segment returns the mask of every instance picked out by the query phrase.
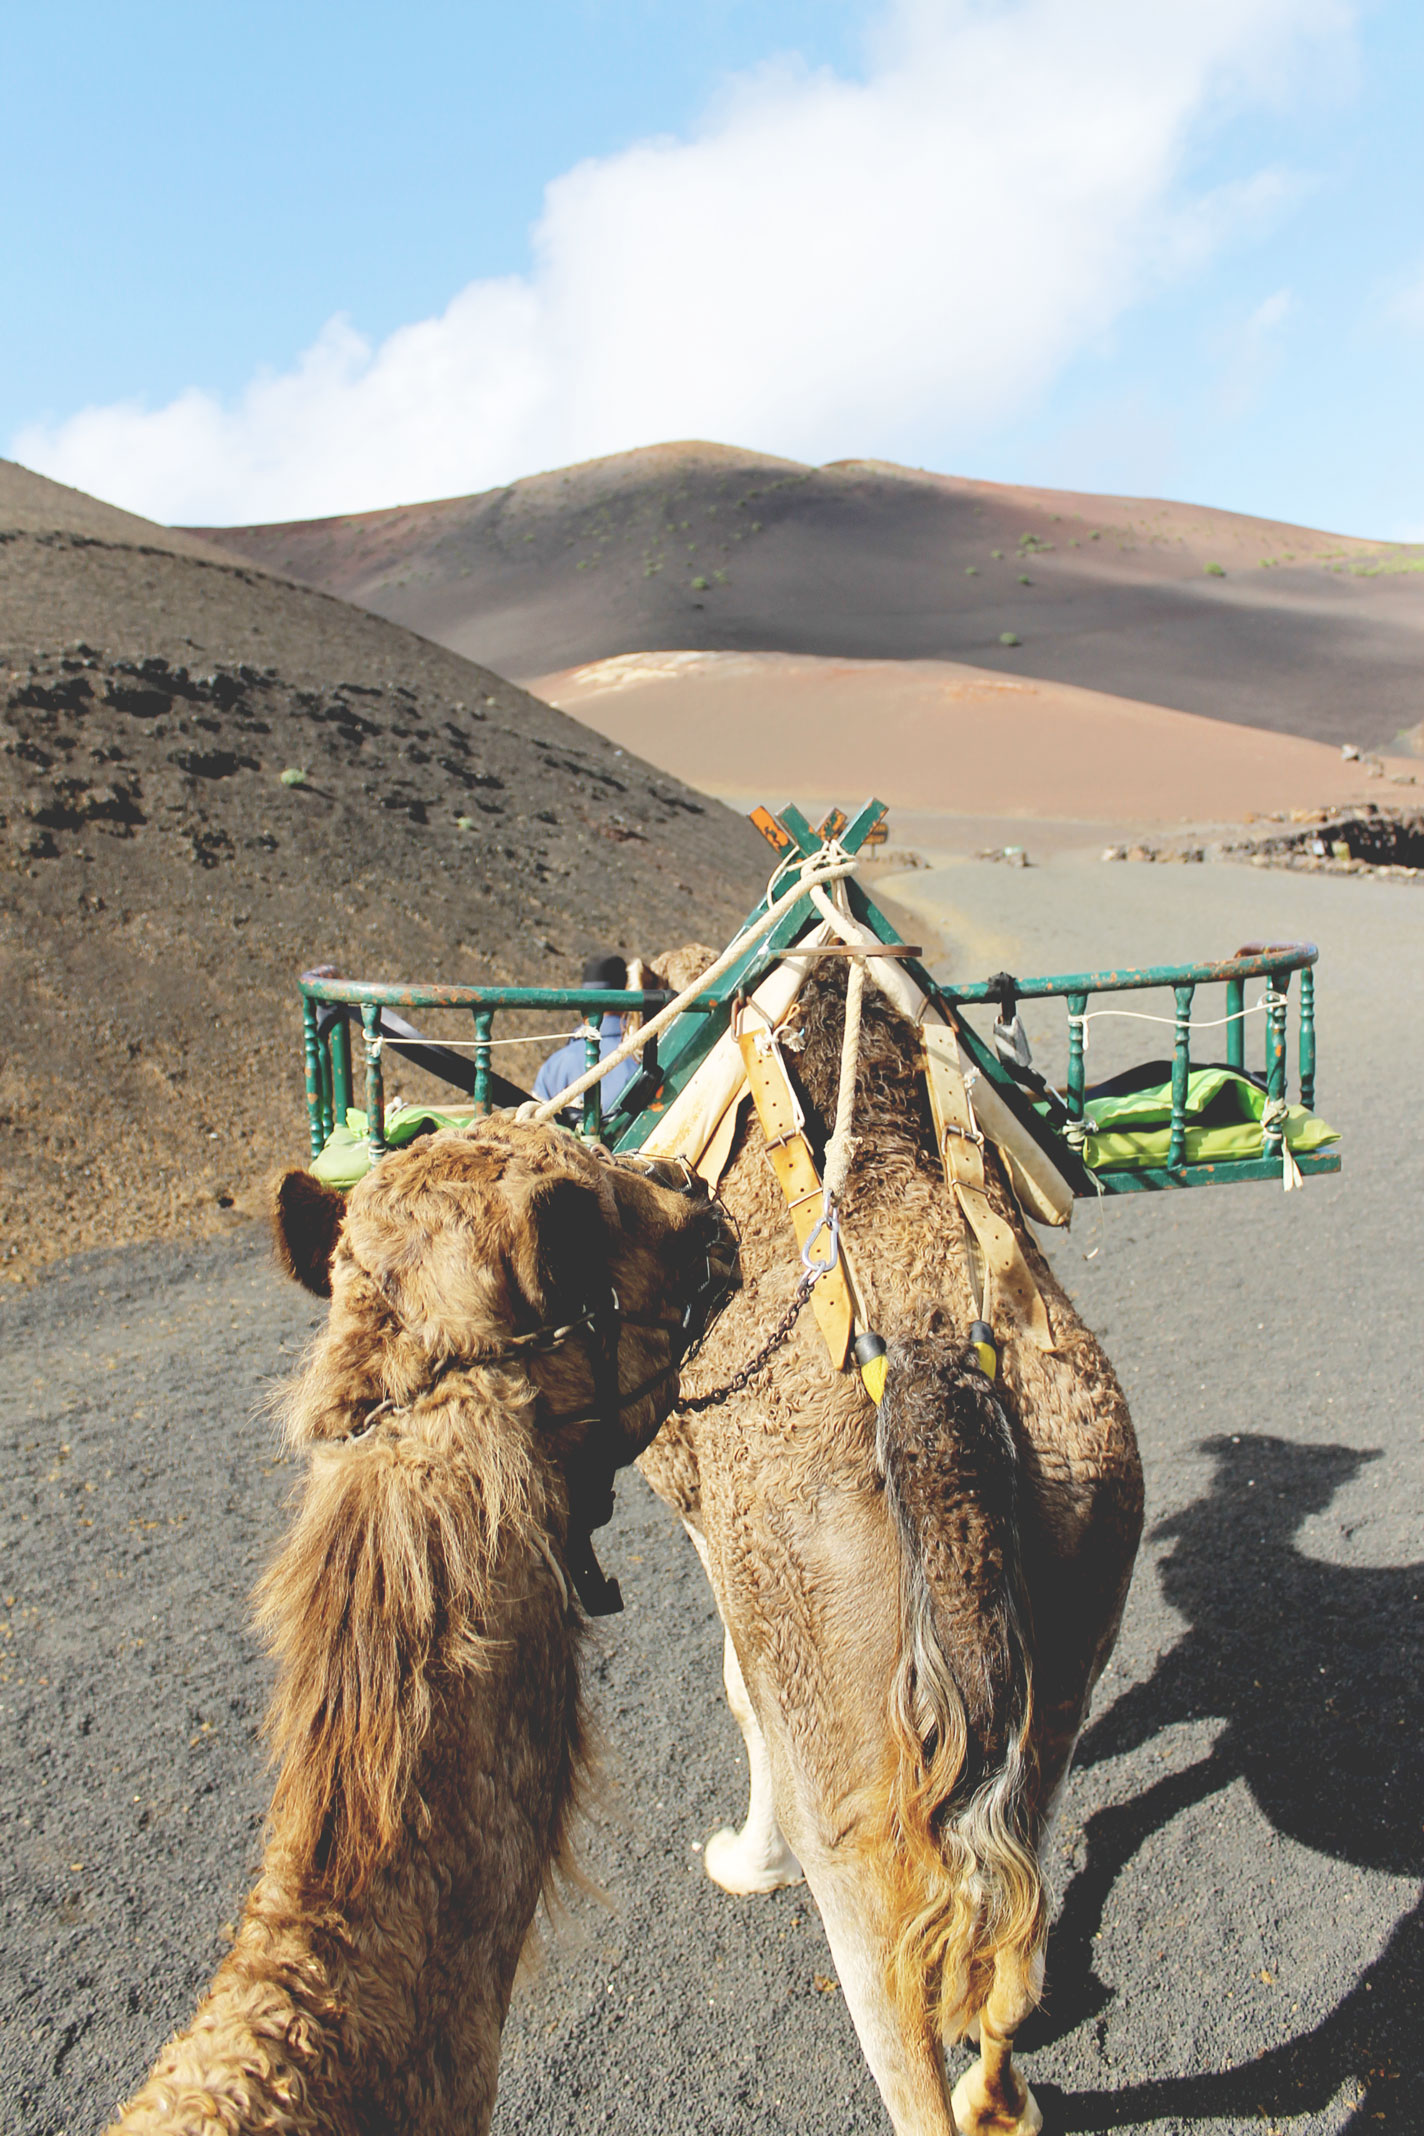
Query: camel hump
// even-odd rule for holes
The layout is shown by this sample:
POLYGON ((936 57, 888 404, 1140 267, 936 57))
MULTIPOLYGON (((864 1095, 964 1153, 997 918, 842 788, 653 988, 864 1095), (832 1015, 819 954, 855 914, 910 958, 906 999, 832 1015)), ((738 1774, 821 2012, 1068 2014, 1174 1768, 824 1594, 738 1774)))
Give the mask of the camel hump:
POLYGON ((891 1696, 890 1724, 899 1755, 891 1802, 892 1837, 907 1877, 895 1984, 907 2007, 935 2008, 946 2033, 962 2032, 984 1999, 997 1963, 1009 1962, 1023 1979, 1033 1979, 1046 1927, 1045 1900, 1034 1851, 1030 1733, 1032 1701, 1031 1636, 1019 1541, 1020 1472, 1016 1438, 1002 1398, 962 1339, 932 1318, 925 1328, 890 1345, 885 1389, 877 1414, 877 1452, 905 1564, 901 1653, 891 1696))

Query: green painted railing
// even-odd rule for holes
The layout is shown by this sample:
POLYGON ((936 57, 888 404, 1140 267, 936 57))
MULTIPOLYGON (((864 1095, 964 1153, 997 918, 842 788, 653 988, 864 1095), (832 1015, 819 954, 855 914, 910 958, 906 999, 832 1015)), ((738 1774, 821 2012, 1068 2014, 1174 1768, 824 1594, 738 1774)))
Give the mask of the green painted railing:
MULTIPOLYGON (((1064 997, 1068 1014, 1068 1073, 1064 1099, 1071 1122, 1083 1121, 1085 1098, 1085 1019, 1090 1018, 1089 1001, 1097 994, 1171 988, 1175 1000, 1170 1167, 1180 1166, 1184 1151, 1188 1081, 1192 1064, 1190 1039, 1197 988, 1217 984, 1225 986, 1224 1045, 1227 1064, 1241 1070, 1246 1066, 1245 1018, 1265 1005, 1266 1031, 1263 1068, 1272 1115, 1265 1132, 1265 1156, 1280 1162, 1283 1138, 1277 1110, 1287 1099, 1287 1023, 1290 977, 1301 974, 1298 1046, 1300 1104, 1313 1108, 1315 1076, 1314 966, 1319 954, 1314 944, 1247 945, 1233 957, 1222 961, 1014 979, 1013 991, 1018 999, 1064 997), (1268 982, 1259 1002, 1247 1009, 1244 984, 1252 977, 1268 982)), ((997 981, 937 988, 942 999, 956 1006, 998 1002, 1003 988, 997 981)))
MULTIPOLYGON (((1073 1149, 1081 1151, 1086 1122, 1086 1028, 1093 996, 1170 987, 1174 1000, 1169 1153, 1165 1167, 1095 1174, 1093 1192, 1132 1192, 1156 1187, 1274 1176, 1282 1164, 1287 1085, 1289 987, 1292 976, 1299 972, 1298 1100, 1307 1111, 1314 1107, 1316 1059, 1314 971, 1319 952, 1314 944, 1248 944, 1233 957, 1221 961, 1014 979, 1013 992, 1018 1000, 1063 997, 1068 1014, 1067 1077, 1062 1096, 1069 1122, 1065 1138, 1073 1149), (1246 1017, 1264 1009, 1265 1031, 1263 1064, 1267 1101, 1261 1158, 1192 1166, 1185 1164, 1188 1087, 1192 1067, 1191 1036, 1198 988, 1220 984, 1224 986, 1224 1015, 1220 1020, 1226 1064, 1239 1070, 1247 1068, 1246 1017), (1248 1008, 1244 988, 1251 977, 1266 981, 1261 997, 1248 1008)), ((958 1008, 999 1002, 1003 992, 1002 978, 937 989, 944 1002, 958 1008)), ((1338 1171, 1339 1155, 1328 1151, 1296 1158, 1302 1172, 1338 1171)))
MULTIPOLYGON (((668 990, 650 990, 389 983, 350 980, 324 969, 303 974, 298 982, 302 1003, 310 1150, 319 1155, 335 1124, 343 1123, 354 1096, 348 1016, 337 1015, 323 1032, 320 1011, 324 1005, 359 1015, 363 1040, 364 1101, 374 1155, 383 1154, 386 1105, 383 1054, 387 1044, 435 1054, 452 1051, 449 1040, 435 1034, 421 1034, 418 1040, 381 1034, 381 1010, 467 1008, 472 1018, 470 1097, 478 1114, 494 1108, 496 1078, 492 1062, 494 1018, 498 1011, 547 1011, 551 1016, 573 1012, 592 1028, 584 1032, 586 1066, 596 1066, 601 1054, 597 1022, 606 1014, 636 1011, 649 1017, 675 997, 668 990)), ((604 1132, 599 1087, 593 1086, 583 1112, 582 1132, 596 1138, 604 1132)))
MULTIPOLYGON (((1297 1060, 1300 1104, 1313 1108, 1316 1070, 1314 944, 1250 944, 1224 961, 1013 978, 1016 1001, 1062 997, 1067 1011, 1067 1076, 1059 1094, 1067 1121, 1049 1122, 963 1011, 1003 1001, 1006 978, 949 985, 937 981, 914 957, 902 956, 903 969, 954 1017, 966 1058, 988 1081, 1081 1197, 1279 1177, 1283 1161, 1291 977, 1299 972, 1297 1060), (1085 1035, 1095 997, 1170 988, 1174 1001, 1169 1152, 1164 1166, 1094 1172, 1085 1165, 1083 1151, 1088 1130, 1085 1035), (1245 1018, 1264 1007, 1266 1110, 1260 1157, 1192 1164, 1185 1161, 1192 1030, 1198 989, 1224 987, 1223 1045, 1215 1051, 1236 1069, 1246 1066, 1245 1018), (1266 982, 1261 998, 1248 1008, 1244 988, 1253 977, 1266 982)), ((503 1011, 576 1012, 583 1020, 587 1066, 600 1060, 599 1020, 608 1013, 652 1015, 674 997, 668 991, 350 981, 322 967, 301 977, 310 1142, 317 1155, 354 1098, 349 1016, 361 1019, 365 1109, 374 1157, 384 1153, 385 1097, 382 1010, 463 1009, 473 1019, 472 1068, 459 1074, 478 1114, 510 1099, 492 1064, 495 1016, 503 1011)), ((728 1026, 733 1006, 820 917, 808 900, 798 904, 705 995, 698 997, 642 1055, 642 1072, 605 1116, 596 1084, 585 1097, 581 1132, 626 1150, 638 1147, 728 1026)), ((821 851, 822 839, 797 809, 788 808, 766 823, 788 865, 821 851)), ((885 942, 897 942, 897 931, 853 877, 845 883, 852 911, 885 942)), ((838 834, 843 851, 855 853, 885 815, 884 805, 870 800, 838 834)), ((442 1041, 418 1035, 395 1041, 441 1072, 442 1041)), ((1339 1156, 1327 1150, 1295 1158, 1302 1173, 1338 1171, 1339 1156)), ((758 913, 788 884, 774 881, 758 913)), ((445 1047, 445 1065, 459 1057, 445 1047)))

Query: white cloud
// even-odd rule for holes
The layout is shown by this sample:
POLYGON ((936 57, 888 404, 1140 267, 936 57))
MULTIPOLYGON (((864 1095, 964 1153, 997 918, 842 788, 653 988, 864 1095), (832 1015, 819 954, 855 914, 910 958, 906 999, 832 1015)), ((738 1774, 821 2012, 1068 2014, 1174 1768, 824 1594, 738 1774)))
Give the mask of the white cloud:
POLYGON ((527 276, 470 283, 439 316, 404 327, 373 348, 346 319, 334 319, 288 372, 260 375, 230 404, 195 387, 160 409, 117 403, 19 432, 10 449, 30 466, 163 520, 233 522, 326 514, 478 489, 534 470, 666 438, 706 436, 803 457, 912 457, 928 426, 951 447, 1030 406, 1065 363, 1162 282, 1192 269, 1281 194, 1272 174, 1217 192, 1192 191, 1184 176, 1190 147, 1214 115, 1278 97, 1281 79, 1322 42, 1341 50, 1354 10, 1344 0, 895 0, 877 24, 864 80, 774 66, 730 85, 693 138, 656 140, 572 169, 549 185, 527 276))
POLYGON ((1283 330, 1298 309, 1292 290, 1282 287, 1261 301, 1240 321, 1221 337, 1220 347, 1223 363, 1216 397, 1223 412, 1230 418, 1239 418, 1259 403, 1281 363, 1283 330))
POLYGON ((1264 300, 1253 310, 1246 324, 1246 330, 1253 342, 1259 344, 1278 332, 1295 308, 1295 299, 1289 288, 1282 288, 1264 300))
POLYGON ((1412 333, 1424 333, 1424 271, 1416 269, 1413 275, 1397 282, 1384 308, 1387 321, 1394 325, 1402 325, 1412 333))

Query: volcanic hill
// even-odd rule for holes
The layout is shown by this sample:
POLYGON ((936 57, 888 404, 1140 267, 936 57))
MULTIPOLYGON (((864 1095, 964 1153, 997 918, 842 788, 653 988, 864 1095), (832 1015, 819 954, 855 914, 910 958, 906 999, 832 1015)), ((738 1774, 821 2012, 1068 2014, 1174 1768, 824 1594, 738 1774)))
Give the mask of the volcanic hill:
POLYGON ((267 566, 358 603, 527 683, 623 654, 684 650, 966 664, 984 672, 1067 685, 1325 743, 1383 748, 1424 717, 1424 554, 1186 504, 1008 487, 860 460, 815 468, 713 444, 666 444, 528 478, 480 495, 282 526, 189 530, 267 566))
MULTIPOLYGON (((267 1169, 306 1152, 295 972, 320 961, 368 976, 537 982, 574 975, 589 949, 616 945, 645 952, 691 937, 724 939, 765 884, 765 847, 746 823, 497 676, 372 614, 0 461, 0 966, 7 1017, 0 1047, 0 1267, 10 1274, 83 1246, 219 1227, 254 1206, 267 1169)), ((427 1078, 407 1069, 411 1092, 436 1095, 427 1078)), ((526 1073, 542 1047, 511 1064, 526 1073)))

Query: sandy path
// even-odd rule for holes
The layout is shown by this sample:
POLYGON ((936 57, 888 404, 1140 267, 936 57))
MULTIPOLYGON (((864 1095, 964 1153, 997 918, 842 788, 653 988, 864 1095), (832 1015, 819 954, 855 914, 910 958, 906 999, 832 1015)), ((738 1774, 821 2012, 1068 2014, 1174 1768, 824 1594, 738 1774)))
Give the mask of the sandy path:
POLYGON ((1418 759, 1389 759, 1382 779, 1323 743, 1036 677, 1026 648, 1021 675, 1008 676, 950 660, 838 660, 777 653, 635 653, 538 679, 535 692, 615 742, 708 792, 743 806, 795 796, 803 807, 850 805, 872 790, 896 809, 982 816, 1179 827, 1298 807, 1332 807, 1399 794, 1395 781, 1424 779, 1418 759))
MULTIPOLYGON (((1407 885, 1234 870, 1107 869, 1065 858, 1021 872, 968 863, 897 880, 896 896, 958 942, 958 970, 1036 969, 1214 953, 1262 932, 1321 941, 1321 1106, 1346 1135, 1346 1172, 1288 1199, 1267 1187, 1123 1203, 1077 1226, 1059 1261, 1124 1374, 1147 1456, 1149 1532, 1120 1647, 1064 1810, 1053 1862, 1063 1896, 1046 2009, 1024 2044, 1050 2128, 1171 2132, 1406 2130, 1424 2075, 1417 2015, 1424 1986, 1424 1875, 1417 1361, 1421 1236, 1411 1064, 1424 1047, 1424 1007, 1397 979, 1424 956, 1424 901, 1407 885)), ((244 1591, 277 1530, 287 1480, 252 1409, 263 1382, 288 1368, 314 1316, 243 1238, 88 1259, 0 1303, 0 1343, 12 1392, 4 1427, 5 1671, 0 1687, 1 2123, 54 2136, 92 2131, 189 2005, 252 1862, 265 1785, 253 1732, 266 1672, 242 1629, 244 1591)), ((742 1803, 741 1752, 719 1694, 719 1644, 701 1575, 682 1535, 636 1479, 626 1482, 603 1560, 623 1581, 628 1613, 601 1633, 592 1684, 614 1788, 600 1803, 585 1851, 613 1906, 576 1904, 572 1926, 512 2015, 496 2130, 833 2135, 885 2126, 839 1996, 816 1985, 832 1968, 803 1894, 734 1903, 702 1877, 695 1846, 742 1803)), ((1045 1050, 1062 1024, 1036 1017, 1045 1050)))

